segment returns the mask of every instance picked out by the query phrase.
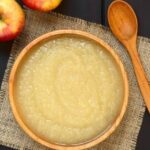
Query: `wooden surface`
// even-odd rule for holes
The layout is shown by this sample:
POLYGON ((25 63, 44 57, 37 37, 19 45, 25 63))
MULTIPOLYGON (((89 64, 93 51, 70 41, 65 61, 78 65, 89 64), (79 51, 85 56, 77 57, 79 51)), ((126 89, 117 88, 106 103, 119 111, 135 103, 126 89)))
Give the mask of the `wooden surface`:
POLYGON ((36 39, 23 49, 17 58, 12 68, 9 80, 9 97, 11 106, 15 117, 17 121, 24 131, 32 138, 36 141, 50 148, 56 149, 67 150, 73 149, 78 150, 87 148, 95 145, 103 141, 104 140, 117 128, 121 121, 123 117, 127 107, 128 101, 129 90, 128 85, 127 75, 125 71, 124 67, 122 63, 117 55, 113 50, 113 49, 100 39, 88 33, 82 31, 74 30, 58 30, 46 34, 36 39), (82 144, 66 145, 60 145, 53 143, 48 142, 42 138, 38 136, 38 134, 32 132, 32 131, 24 122, 22 118, 21 118, 17 109, 17 105, 14 97, 14 85, 17 71, 25 56, 31 52, 33 46, 37 45, 37 44, 46 40, 49 39, 49 40, 55 38, 62 36, 66 36, 64 35, 68 35, 85 38, 89 40, 91 40, 95 42, 99 45, 103 47, 111 54, 119 68, 121 72, 123 80, 124 88, 124 96, 122 100, 122 105, 118 114, 116 118, 114 118, 114 121, 111 126, 97 137, 87 142, 81 143, 82 144))
POLYGON ((141 92, 148 110, 149 110, 150 113, 150 87, 147 80, 146 75, 140 60, 136 47, 137 33, 138 25, 136 16, 133 10, 128 3, 125 2, 121 0, 117 0, 113 2, 112 2, 108 10, 108 21, 111 29, 114 34, 119 40, 127 49, 130 56, 131 57, 135 72, 138 82, 141 92))

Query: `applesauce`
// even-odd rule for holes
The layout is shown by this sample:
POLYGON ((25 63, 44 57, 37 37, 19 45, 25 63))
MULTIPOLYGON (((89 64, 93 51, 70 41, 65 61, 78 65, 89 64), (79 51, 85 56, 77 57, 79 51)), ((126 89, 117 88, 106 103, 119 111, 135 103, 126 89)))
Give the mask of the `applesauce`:
POLYGON ((29 55, 25 57, 17 72, 15 83, 15 97, 19 109, 19 113, 28 127, 40 137, 42 137, 48 141, 61 144, 78 144, 87 141, 96 137, 106 130, 114 122, 123 102, 124 90, 123 81, 120 69, 117 65, 114 59, 109 52, 94 42, 83 38, 78 38, 71 36, 65 36, 46 41, 33 48, 29 55))

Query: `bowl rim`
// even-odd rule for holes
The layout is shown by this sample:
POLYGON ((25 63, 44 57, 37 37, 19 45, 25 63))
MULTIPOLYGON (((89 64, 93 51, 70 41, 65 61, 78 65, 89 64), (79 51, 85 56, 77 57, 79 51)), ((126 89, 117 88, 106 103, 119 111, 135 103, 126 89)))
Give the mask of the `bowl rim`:
POLYGON ((20 53, 15 61, 10 73, 9 80, 9 101, 15 118, 18 123, 23 130, 28 135, 33 139, 39 143, 50 148, 62 150, 70 150, 70 149, 74 150, 78 150, 88 148, 93 146, 103 141, 113 133, 120 123, 125 113, 127 106, 128 102, 129 90, 127 74, 125 70, 124 66, 119 57, 109 45, 99 38, 91 34, 84 31, 76 30, 70 30, 66 29, 68 30, 56 30, 45 34, 41 36, 40 36, 28 44, 20 53), (42 42, 51 38, 62 36, 64 36, 65 35, 73 35, 75 36, 84 38, 95 42, 101 46, 111 54, 111 55, 114 59, 121 72, 123 81, 124 83, 124 92, 123 103, 121 107, 120 106, 120 111, 115 119, 115 121, 111 124, 109 128, 104 131, 105 132, 98 134, 100 135, 88 141, 81 143, 68 145, 70 144, 59 144, 51 142, 46 141, 46 140, 35 133, 25 124, 23 120, 20 116, 18 110, 17 112, 17 108, 14 96, 14 85, 15 77, 16 73, 21 61, 32 48, 34 46, 42 42))

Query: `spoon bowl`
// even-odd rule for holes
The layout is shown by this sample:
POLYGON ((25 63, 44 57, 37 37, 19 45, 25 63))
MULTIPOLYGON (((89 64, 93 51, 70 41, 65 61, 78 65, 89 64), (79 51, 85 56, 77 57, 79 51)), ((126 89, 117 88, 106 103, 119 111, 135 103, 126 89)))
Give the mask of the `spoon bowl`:
POLYGON ((125 2, 121 0, 116 1, 112 2, 110 6, 109 5, 108 14, 108 19, 110 26, 111 30, 113 31, 120 41, 123 40, 128 40, 134 36, 137 35, 137 31, 138 27, 137 18, 133 10, 130 5, 129 5, 125 2))

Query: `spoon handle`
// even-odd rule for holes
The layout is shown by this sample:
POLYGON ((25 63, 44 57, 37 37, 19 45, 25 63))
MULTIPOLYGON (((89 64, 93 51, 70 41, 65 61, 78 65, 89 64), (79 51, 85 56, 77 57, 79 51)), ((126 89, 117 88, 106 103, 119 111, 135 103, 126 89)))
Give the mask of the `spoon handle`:
POLYGON ((150 88, 147 77, 146 76, 145 72, 143 68, 139 57, 138 52, 136 48, 136 44, 131 44, 133 45, 126 45, 126 46, 131 57, 135 72, 139 86, 144 99, 146 105, 149 112, 150 114, 150 88))

